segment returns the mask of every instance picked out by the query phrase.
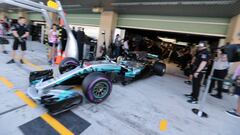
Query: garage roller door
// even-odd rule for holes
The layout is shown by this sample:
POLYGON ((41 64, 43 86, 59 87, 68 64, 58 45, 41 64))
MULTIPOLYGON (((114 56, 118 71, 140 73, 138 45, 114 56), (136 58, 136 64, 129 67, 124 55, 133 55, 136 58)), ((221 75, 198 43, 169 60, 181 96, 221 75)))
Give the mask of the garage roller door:
POLYGON ((197 34, 202 35, 207 35, 214 36, 225 37, 227 33, 228 26, 230 19, 228 18, 218 18, 198 17, 183 17, 177 16, 179 17, 167 16, 161 16, 141 15, 119 15, 118 22, 118 27, 132 28, 143 29, 156 30, 161 31, 165 31, 181 33, 197 34))

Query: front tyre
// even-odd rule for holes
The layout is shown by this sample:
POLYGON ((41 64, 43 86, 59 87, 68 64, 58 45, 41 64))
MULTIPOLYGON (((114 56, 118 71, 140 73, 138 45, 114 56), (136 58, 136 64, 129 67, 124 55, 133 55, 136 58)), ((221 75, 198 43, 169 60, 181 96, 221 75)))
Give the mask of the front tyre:
POLYGON ((112 84, 110 80, 103 74, 101 73, 95 72, 88 75, 87 75, 83 81, 82 85, 83 91, 87 99, 91 102, 97 104, 102 102, 107 99, 110 94, 112 90, 112 84))
POLYGON ((80 65, 79 61, 71 57, 67 57, 63 59, 59 65, 59 72, 62 74, 69 71, 74 69, 78 66, 80 65))

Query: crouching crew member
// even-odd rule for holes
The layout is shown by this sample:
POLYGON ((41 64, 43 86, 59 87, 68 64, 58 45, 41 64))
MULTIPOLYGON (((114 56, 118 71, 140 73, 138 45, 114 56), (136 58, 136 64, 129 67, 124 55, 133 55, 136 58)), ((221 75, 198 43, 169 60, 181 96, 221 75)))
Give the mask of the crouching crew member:
POLYGON ((200 42, 198 46, 198 52, 196 53, 195 60, 193 64, 193 72, 192 89, 192 93, 190 94, 184 94, 191 99, 186 102, 188 102, 193 104, 197 104, 198 102, 198 98, 200 90, 201 84, 203 78, 204 72, 206 69, 207 62, 210 56, 208 51, 207 50, 207 46, 206 42, 200 42))
POLYGON ((22 64, 24 63, 23 60, 24 55, 27 48, 26 47, 26 40, 29 35, 29 30, 26 24, 26 19, 24 17, 20 17, 19 16, 18 23, 13 26, 13 31, 14 41, 13 46, 12 59, 8 62, 6 63, 8 64, 15 63, 16 50, 18 50, 18 46, 21 45, 21 50, 22 52, 20 58, 20 63, 22 64))

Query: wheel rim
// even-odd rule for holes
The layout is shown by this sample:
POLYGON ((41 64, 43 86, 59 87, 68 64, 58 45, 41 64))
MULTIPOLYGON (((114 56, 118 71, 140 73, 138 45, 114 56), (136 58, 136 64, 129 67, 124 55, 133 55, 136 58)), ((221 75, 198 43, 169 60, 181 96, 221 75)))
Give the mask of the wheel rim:
POLYGON ((99 82, 96 84, 95 85, 93 88, 93 93, 94 97, 99 99, 105 97, 107 94, 109 90, 109 86, 107 82, 102 82, 104 81, 100 82, 99 82))
POLYGON ((163 70, 163 73, 167 72, 166 71, 165 67, 163 70))

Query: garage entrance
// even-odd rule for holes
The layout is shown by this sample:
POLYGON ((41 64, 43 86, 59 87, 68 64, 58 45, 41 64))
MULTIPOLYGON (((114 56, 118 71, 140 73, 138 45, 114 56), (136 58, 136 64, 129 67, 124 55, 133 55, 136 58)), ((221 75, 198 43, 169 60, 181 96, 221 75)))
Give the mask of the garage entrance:
POLYGON ((121 29, 125 29, 126 31, 125 37, 129 39, 129 44, 131 52, 132 51, 147 51, 151 53, 159 55, 167 64, 168 62, 168 73, 178 76, 185 77, 184 75, 183 75, 186 68, 187 68, 187 64, 191 59, 195 53, 196 49, 196 45, 200 42, 205 41, 209 44, 209 49, 213 54, 219 44, 220 39, 225 38, 223 37, 201 35, 187 34, 181 33, 167 32, 150 30, 125 28, 121 28, 121 29))

